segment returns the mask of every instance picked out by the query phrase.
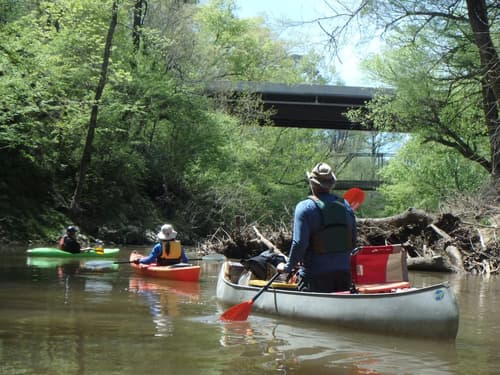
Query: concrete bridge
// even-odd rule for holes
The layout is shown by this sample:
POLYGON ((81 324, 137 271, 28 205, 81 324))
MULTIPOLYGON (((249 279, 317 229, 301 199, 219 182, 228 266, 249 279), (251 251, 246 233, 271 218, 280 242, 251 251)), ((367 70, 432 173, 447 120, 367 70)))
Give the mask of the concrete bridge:
POLYGON ((230 92, 234 94, 253 93, 261 95, 265 109, 272 109, 276 112, 271 118, 275 126, 288 127, 349 130, 374 130, 360 127, 360 124, 351 122, 344 115, 350 109, 354 109, 362 107, 371 100, 376 88, 321 85, 288 85, 276 83, 230 82, 214 82, 208 90, 218 92, 230 92))
MULTIPOLYGON (((272 109, 275 113, 271 117, 274 126, 283 127, 329 129, 370 131, 374 129, 364 127, 347 119, 345 115, 348 110, 361 108, 374 97, 375 88, 320 85, 290 85, 274 83, 233 82, 224 81, 212 83, 208 89, 209 92, 222 92, 231 95, 246 94, 250 93, 260 95, 263 101, 264 109, 268 110, 272 109)), ((352 180, 338 180, 336 186, 336 190, 346 190, 352 187, 358 187, 364 190, 374 190, 380 185, 382 181, 352 180)))

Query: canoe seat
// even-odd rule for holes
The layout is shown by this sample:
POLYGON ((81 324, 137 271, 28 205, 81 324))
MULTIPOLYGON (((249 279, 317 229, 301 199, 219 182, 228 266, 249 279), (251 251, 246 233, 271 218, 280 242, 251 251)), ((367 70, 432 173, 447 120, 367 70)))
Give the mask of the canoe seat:
MULTIPOLYGON (((297 283, 276 282, 274 282, 269 286, 276 289, 297 289, 297 283)), ((252 286, 261 287, 262 287, 267 284, 268 281, 264 280, 261 280, 256 279, 252 280, 249 280, 248 285, 252 286)))
POLYGON ((233 283, 238 283, 238 280, 244 270, 244 266, 239 262, 235 261, 227 261, 225 264, 225 270, 224 268, 225 278, 228 280, 233 283))
POLYGON ((401 289, 410 289, 410 283, 406 281, 402 281, 400 282, 389 283, 371 284, 356 284, 356 290, 360 293, 388 293, 395 292, 401 289))
POLYGON ((406 289, 410 287, 408 279, 408 274, 405 250, 399 245, 364 246, 357 248, 352 254, 350 260, 352 280, 355 291, 359 293, 376 293, 393 292, 399 289, 406 289))

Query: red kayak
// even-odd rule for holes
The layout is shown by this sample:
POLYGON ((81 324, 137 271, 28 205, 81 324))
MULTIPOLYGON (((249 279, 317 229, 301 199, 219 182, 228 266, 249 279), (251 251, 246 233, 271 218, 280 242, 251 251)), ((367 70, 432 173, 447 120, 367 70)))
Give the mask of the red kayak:
POLYGON ((132 252, 130 255, 131 266, 135 273, 138 274, 152 277, 172 280, 196 282, 199 281, 201 267, 185 263, 181 263, 169 266, 157 266, 153 263, 149 265, 138 265, 131 262, 134 260, 145 256, 136 252, 132 252))

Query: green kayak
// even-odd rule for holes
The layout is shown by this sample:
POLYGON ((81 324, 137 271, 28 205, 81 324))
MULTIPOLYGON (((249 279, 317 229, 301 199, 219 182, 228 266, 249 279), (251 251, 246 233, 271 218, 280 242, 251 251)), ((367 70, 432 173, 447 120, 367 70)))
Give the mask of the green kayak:
POLYGON ((103 253, 97 253, 94 249, 87 251, 75 254, 60 250, 56 248, 45 247, 43 248, 36 248, 27 250, 27 256, 53 257, 82 259, 80 258, 107 258, 114 257, 118 256, 120 248, 104 248, 103 253))

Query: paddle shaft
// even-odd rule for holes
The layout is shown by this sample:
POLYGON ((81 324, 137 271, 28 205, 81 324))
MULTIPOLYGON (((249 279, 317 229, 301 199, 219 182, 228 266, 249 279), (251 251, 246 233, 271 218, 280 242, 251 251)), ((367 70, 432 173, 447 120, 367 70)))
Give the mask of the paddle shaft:
MULTIPOLYGON (((113 264, 127 264, 134 263, 134 261, 130 261, 130 260, 128 261, 114 261, 113 264)), ((192 258, 188 260, 192 261, 199 260, 204 260, 201 258, 192 258)))
POLYGON ((261 289, 252 299, 252 303, 255 302, 255 301, 268 287, 279 277, 280 273, 276 273, 261 289))

